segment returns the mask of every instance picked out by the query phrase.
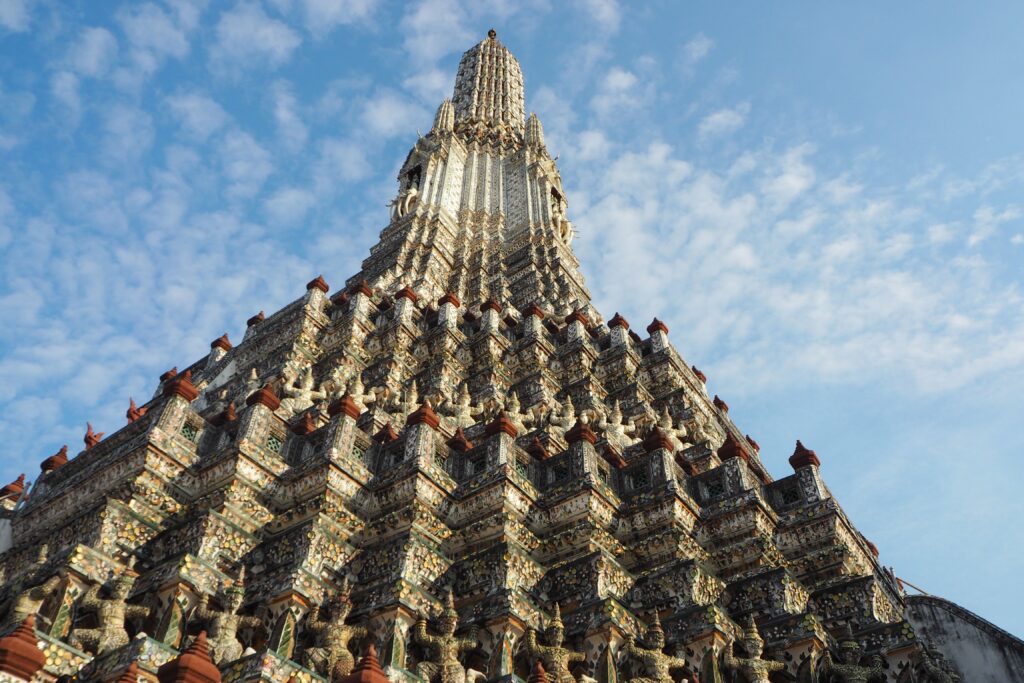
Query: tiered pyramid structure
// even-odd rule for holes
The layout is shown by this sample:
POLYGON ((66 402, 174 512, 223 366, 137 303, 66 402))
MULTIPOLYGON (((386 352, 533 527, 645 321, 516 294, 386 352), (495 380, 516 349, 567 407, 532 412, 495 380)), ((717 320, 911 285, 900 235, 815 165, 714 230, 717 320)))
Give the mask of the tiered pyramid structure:
MULTIPOLYGON (((775 480, 760 460, 758 444, 732 422, 726 402, 707 394, 704 375, 674 349, 662 321, 634 327, 618 313, 606 321, 592 304, 572 248, 566 194, 536 115, 525 116, 521 66, 493 33, 462 56, 453 97, 440 105, 430 133, 418 139, 402 167, 389 221, 359 272, 334 290, 318 276, 302 297, 272 315, 252 317, 241 343, 218 337, 205 358, 164 373, 152 400, 129 408, 127 425, 104 437, 89 428, 85 450, 72 457, 65 450, 46 459, 33 487, 17 481, 0 492, 11 539, 0 560, 11 643, 35 640, 46 659, 35 680, 207 680, 296 682, 389 679, 397 682, 702 680, 928 681, 927 666, 958 681, 950 667, 923 647, 905 617, 903 589, 828 491, 815 453, 797 442, 790 475, 775 480)), ((0 676, 28 681, 4 668, 0 641, 0 676)))

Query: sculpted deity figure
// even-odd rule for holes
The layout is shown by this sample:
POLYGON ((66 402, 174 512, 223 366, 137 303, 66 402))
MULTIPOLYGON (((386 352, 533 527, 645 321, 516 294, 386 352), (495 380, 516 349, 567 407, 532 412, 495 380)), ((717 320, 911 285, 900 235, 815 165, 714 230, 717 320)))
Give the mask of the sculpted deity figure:
POLYGON ((287 397, 281 401, 281 405, 286 411, 294 414, 307 410, 317 401, 327 398, 327 392, 315 388, 312 366, 306 366, 298 380, 297 386, 293 371, 285 374, 285 384, 283 390, 287 397))
POLYGON ((475 408, 472 404, 472 398, 467 386, 464 382, 461 386, 459 395, 455 402, 449 401, 446 402, 446 410, 453 418, 457 427, 465 429, 476 423, 478 417, 483 414, 483 409, 475 408))
POLYGON ((621 454, 626 449, 640 442, 640 438, 636 437, 636 427, 632 419, 624 425, 623 418, 618 399, 613 404, 612 410, 606 415, 602 415, 596 425, 599 430, 603 430, 608 443, 621 454))
POLYGON ((925 647, 921 650, 917 671, 923 683, 960 683, 961 677, 953 671, 943 656, 930 647, 925 647))
POLYGON ((554 432, 563 433, 571 428, 575 422, 576 418, 576 411, 572 401, 571 396, 567 396, 566 401, 559 406, 552 410, 548 417, 548 422, 554 432))
POLYGON ((689 442, 684 440, 688 433, 684 425, 680 425, 678 428, 674 426, 672 417, 667 406, 665 406, 658 420, 657 425, 660 430, 667 436, 677 451, 689 446, 689 442))
POLYGON ((575 683, 575 679, 570 671, 570 667, 573 663, 585 660, 585 655, 568 649, 563 646, 564 638, 564 626, 560 614, 560 605, 556 603, 554 609, 554 615, 546 630, 547 645, 538 644, 536 630, 531 627, 527 629, 524 642, 526 653, 531 660, 540 659, 554 683, 575 683))
POLYGON ((637 646, 634 638, 631 634, 627 636, 625 647, 626 656, 639 662, 648 676, 630 679, 629 683, 672 683, 673 679, 671 675, 672 670, 683 669, 687 676, 687 680, 691 680, 689 667, 684 659, 671 656, 663 653, 665 645, 665 635, 656 610, 652 624, 648 627, 645 637, 647 648, 637 646))
POLYGON ((507 417, 512 423, 520 434, 524 434, 528 431, 527 424, 529 416, 521 412, 521 405, 516 392, 511 392, 505 404, 505 412, 507 417))
POLYGON ((354 656, 347 647, 353 638, 364 638, 367 634, 367 628, 344 624, 352 608, 347 579, 338 595, 328 601, 326 618, 322 618, 320 605, 314 605, 308 614, 306 627, 308 632, 313 635, 314 645, 306 649, 303 658, 304 665, 329 679, 333 683, 337 683, 351 672, 355 664, 354 656))
POLYGON ((75 628, 69 638, 69 643, 74 647, 98 655, 128 644, 130 639, 125 627, 125 618, 146 618, 150 612, 150 608, 139 605, 130 605, 126 602, 135 580, 133 576, 121 575, 114 579, 109 598, 99 598, 101 584, 93 584, 78 603, 81 610, 95 610, 98 626, 94 628, 75 628))
POLYGON ((853 635, 849 623, 844 628, 839 645, 839 663, 835 663, 830 652, 826 651, 823 660, 823 672, 827 675, 831 675, 831 680, 837 683, 867 683, 871 681, 886 681, 886 676, 881 659, 877 654, 872 657, 870 666, 861 666, 860 662, 863 656, 863 649, 859 642, 853 635))
POLYGON ((329 379, 332 387, 329 397, 332 399, 339 398, 344 394, 349 383, 353 370, 352 366, 350 361, 344 361, 336 366, 331 370, 329 379))
POLYGON ((465 683, 468 674, 459 661, 459 656, 462 652, 474 649, 479 644, 475 626, 469 638, 459 638, 454 635, 457 626, 458 614, 455 608, 453 592, 449 588, 444 609, 438 619, 439 634, 433 635, 429 634, 426 614, 420 614, 414 628, 413 637, 415 642, 426 647, 430 651, 429 660, 417 664, 415 673, 430 683, 465 683))
POLYGON ((365 412, 368 408, 368 404, 373 402, 372 397, 368 396, 366 392, 365 387, 361 379, 361 373, 357 372, 349 385, 348 392, 355 405, 359 408, 361 412, 365 412))
POLYGON ((37 558, 33 566, 15 578, 10 585, 8 595, 4 609, 5 618, 0 631, 7 631, 9 627, 18 625, 28 616, 37 613, 45 601, 57 588, 66 576, 66 572, 62 570, 41 583, 25 587, 30 578, 38 573, 46 563, 48 556, 48 546, 44 543, 40 548, 37 558))
POLYGON ((420 406, 418 387, 414 378, 409 387, 403 390, 400 401, 395 406, 399 414, 403 419, 399 422, 404 422, 404 418, 416 410, 420 406))
POLYGON ((727 669, 740 671, 749 683, 769 683, 769 673, 785 669, 785 664, 762 659, 764 641, 760 636, 752 616, 750 616, 742 641, 749 658, 735 658, 733 651, 734 639, 730 639, 725 652, 724 664, 727 669))
POLYGON ((237 638, 238 628, 251 627, 255 628, 262 626, 262 620, 255 616, 238 614, 245 596, 244 567, 233 585, 226 590, 225 610, 215 610, 209 607, 209 594, 203 594, 193 614, 206 625, 211 656, 217 664, 221 664, 236 660, 242 656, 243 648, 237 638))

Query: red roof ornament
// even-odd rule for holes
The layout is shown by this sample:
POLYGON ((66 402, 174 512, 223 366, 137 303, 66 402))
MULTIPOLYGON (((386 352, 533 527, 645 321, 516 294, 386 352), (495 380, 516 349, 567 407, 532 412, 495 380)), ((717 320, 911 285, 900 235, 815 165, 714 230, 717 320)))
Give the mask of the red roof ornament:
POLYGON ((700 381, 705 384, 707 383, 707 378, 705 374, 694 365, 690 368, 700 381))
POLYGON ((91 423, 87 422, 87 430, 83 439, 86 450, 90 449, 100 442, 105 434, 104 432, 96 433, 93 429, 91 423))
POLYGON ((378 661, 374 644, 368 644, 364 655, 350 674, 339 679, 339 683, 389 683, 389 680, 385 674, 378 661))
POLYGON ((741 443, 736 440, 732 433, 727 433, 726 440, 718 450, 718 455, 720 460, 724 461, 736 458, 740 458, 744 460, 749 460, 749 455, 741 443))
POLYGON ((455 294, 451 292, 447 292, 437 302, 439 306, 446 304, 452 304, 457 308, 461 306, 461 303, 459 299, 455 294))
POLYGON ((542 309, 535 303, 532 303, 523 308, 521 312, 524 318, 530 316, 534 316, 541 320, 544 320, 545 315, 542 309))
POLYGON ((567 316, 565 320, 566 324, 570 324, 574 322, 579 322, 586 328, 590 326, 589 318, 580 309, 576 309, 567 316))
POLYGON ((644 440, 643 443, 646 452, 651 452, 660 449, 664 449, 670 452, 674 451, 674 446, 671 441, 659 427, 655 426, 644 440))
POLYGON ((348 293, 344 290, 341 290, 332 296, 331 295, 330 300, 333 305, 342 309, 347 309, 350 298, 348 293))
POLYGON ((343 396, 330 404, 328 408, 328 414, 333 417, 340 414, 344 414, 353 419, 358 419, 361 413, 358 407, 350 395, 347 391, 343 396))
POLYGON ((23 472, 17 479, 4 486, 0 491, 0 499, 19 498, 24 491, 26 475, 23 472))
POLYGON ((381 443, 389 443, 397 440, 399 437, 389 422, 384 425, 373 437, 375 440, 381 443))
POLYGON ((880 556, 879 550, 875 544, 866 538, 862 540, 864 540, 869 550, 876 559, 880 556))
POLYGON ((364 278, 351 288, 351 295, 362 294, 369 298, 373 297, 373 292, 368 283, 364 278))
POLYGON ((166 381, 172 378, 177 375, 177 370, 176 366, 170 369, 162 374, 161 374, 159 378, 160 382, 166 381))
POLYGON ((158 683, 221 683, 221 673, 210 657, 208 647, 206 630, 200 632, 190 646, 178 657, 160 666, 157 672, 158 683))
POLYGON ((291 430, 298 435, 307 435, 317 430, 317 426, 316 421, 312 410, 310 410, 305 412, 300 420, 291 426, 291 430))
POLYGON ((713 399, 714 406, 723 412, 728 413, 729 411, 729 406, 716 394, 713 399))
POLYGON ((247 320, 247 327, 251 327, 265 320, 265 313, 261 310, 255 315, 251 317, 247 320))
POLYGON ((667 335, 669 331, 667 326, 661 321, 655 317, 652 321, 647 327, 646 330, 649 334, 653 334, 657 331, 660 331, 667 335))
POLYGON ((148 412, 148 407, 139 408, 132 397, 130 397, 130 405, 126 412, 126 417, 129 424, 132 423, 141 418, 148 412))
POLYGON ((166 384, 164 391, 164 395, 168 397, 172 396, 178 396, 185 399, 186 401, 191 402, 198 398, 199 392, 191 380, 192 376, 191 370, 187 370, 166 384))
POLYGON ((485 427, 485 435, 492 436, 502 432, 514 438, 518 435, 518 431, 511 421, 509 420, 506 412, 503 409, 494 419, 494 420, 485 427))
POLYGON ((461 452, 466 452, 472 449, 474 445, 466 436, 462 428, 458 427, 454 435, 447 443, 452 449, 461 452))
POLYGON ((609 328, 621 327, 628 330, 630 326, 627 320, 621 316, 617 311, 612 318, 608 323, 609 328))
POLYGON ((407 285, 394 294, 394 298, 396 302, 401 298, 405 298, 409 300, 414 304, 418 302, 418 295, 407 285))
POLYGON ((231 350, 233 345, 231 343, 226 332, 220 337, 211 342, 211 349, 218 348, 222 349, 226 352, 231 350))
POLYGON ((540 659, 537 659, 526 682, 529 683, 550 683, 540 659))
POLYGON ((602 452, 602 457, 610 464, 617 469, 622 469, 626 467, 627 463, 623 456, 615 449, 611 445, 606 444, 602 452))
POLYGON ((38 648, 38 641, 35 631, 36 616, 31 614, 13 631, 0 640, 0 671, 26 681, 31 681, 43 667, 46 661, 45 654, 38 648))
POLYGON ((819 467, 821 463, 814 451, 806 448, 799 439, 797 440, 794 452, 789 458, 789 462, 793 469, 797 470, 802 467, 807 466, 812 466, 819 467))
POLYGON ((565 436, 567 443, 574 443, 582 441, 586 441, 593 445, 598 439, 588 424, 584 423, 578 419, 573 427, 566 432, 565 436))
POLYGON ((233 403, 228 403, 225 409, 210 421, 215 425, 220 426, 233 421, 237 419, 236 411, 233 403))
POLYGON ((480 308, 481 312, 488 310, 492 310, 499 314, 501 313, 503 309, 501 305, 491 297, 482 304, 480 308))
POLYGON ((439 427, 440 423, 440 419, 433 409, 429 400, 425 400, 421 406, 407 417, 406 424, 408 425, 425 424, 432 429, 436 431, 439 427))
POLYGON ((757 441, 753 439, 750 435, 745 435, 746 440, 754 450, 758 452, 760 451, 760 447, 757 441))
POLYGON ((246 400, 246 404, 250 406, 259 404, 264 406, 273 411, 277 410, 280 405, 280 401, 269 382, 260 389, 252 393, 246 400))
POLYGON ((67 445, 63 445, 59 451, 43 460, 40 466, 43 473, 47 473, 53 471, 66 464, 68 461, 67 451, 68 449, 67 445))
POLYGON ((544 446, 544 445, 537 436, 534 436, 531 442, 526 449, 529 454, 539 460, 544 460, 549 459, 551 455, 544 446))
POLYGON ((322 276, 323 275, 319 275, 315 278, 306 284, 307 291, 314 289, 318 289, 325 294, 329 292, 329 286, 322 276))

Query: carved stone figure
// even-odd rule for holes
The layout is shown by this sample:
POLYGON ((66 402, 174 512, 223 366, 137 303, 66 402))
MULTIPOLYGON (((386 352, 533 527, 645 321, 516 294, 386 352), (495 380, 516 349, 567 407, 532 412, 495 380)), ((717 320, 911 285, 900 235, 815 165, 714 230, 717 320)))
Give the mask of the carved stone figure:
POLYGON ((570 666, 575 662, 585 661, 585 654, 573 651, 563 646, 564 636, 564 626, 560 614, 560 605, 556 603, 554 609, 554 615, 546 630, 547 645, 538 643, 536 630, 531 627, 527 629, 524 642, 526 653, 531 660, 540 659, 549 675, 555 683, 575 683, 575 679, 570 671, 570 666))
POLYGON ((749 683, 769 683, 769 676, 771 672, 778 671, 785 669, 784 663, 761 659, 764 643, 759 633, 752 616, 751 616, 746 627, 742 641, 748 656, 747 658, 735 658, 733 649, 734 639, 730 639, 725 652, 724 665, 727 669, 740 671, 749 683))
POLYGON ((658 420, 657 425, 660 430, 665 434, 673 445, 676 451, 680 450, 690 445, 686 438, 688 435, 687 429, 682 425, 675 427, 673 420, 667 406, 665 406, 658 420))
POLYGON ((571 396, 567 396, 565 402, 551 411, 548 417, 548 422, 551 427, 551 431, 560 434, 562 434, 571 428, 575 422, 576 418, 576 411, 572 401, 571 396))
POLYGON ((597 428, 604 431, 604 435, 609 444, 620 453, 631 446, 638 443, 642 440, 635 436, 637 430, 632 419, 624 424, 619 402, 617 399, 613 405, 612 410, 606 415, 602 415, 596 424, 597 428))
POLYGON ((861 666, 860 662, 863 656, 863 649, 859 642, 853 635, 848 623, 844 628, 839 645, 839 663, 834 662, 829 651, 825 652, 822 669, 826 676, 831 676, 830 680, 836 683, 867 683, 871 681, 885 681, 886 677, 881 658, 877 654, 872 657, 870 666, 861 666))
POLYGON ((420 614, 414 627, 413 638, 416 643, 426 647, 430 653, 428 661, 417 663, 416 674, 430 683, 465 683, 468 674, 459 661, 459 655, 463 652, 476 648, 479 642, 474 628, 469 638, 459 638, 454 635, 457 626, 458 614, 455 608, 453 594, 450 588, 447 594, 445 606, 437 621, 439 632, 436 636, 428 632, 427 616, 420 614))
POLYGON ((392 220, 401 218, 413 210, 418 202, 418 196, 419 192, 416 187, 410 187, 403 191, 389 204, 391 216, 392 220))
POLYGON ((528 431, 527 424, 530 418, 521 411, 521 405, 518 396, 516 392, 511 392, 505 404, 504 410, 508 419, 515 427, 519 434, 524 434, 528 431))
POLYGON ((459 395, 455 402, 447 401, 446 410, 453 418, 456 426, 465 429, 476 423, 478 417, 482 416, 484 411, 473 406, 471 396, 467 386, 464 382, 461 386, 459 395))
POLYGON ((286 374, 283 390, 286 396, 281 402, 281 407, 287 412, 292 414, 301 412, 309 408, 317 401, 327 398, 327 392, 315 388, 315 381, 313 375, 312 366, 306 366, 298 380, 298 385, 291 374, 286 374))
POLYGON ((364 385, 361 378, 361 373, 357 372, 353 378, 348 389, 349 394, 355 404, 361 412, 365 412, 368 408, 368 404, 373 402, 372 397, 367 395, 364 385))
POLYGON ((224 610, 216 610, 209 607, 209 594, 203 594, 194 612, 194 616, 205 624, 208 635, 208 642, 212 657, 216 663, 221 664, 233 661, 242 656, 243 648, 237 637, 237 633, 240 628, 250 627, 257 628, 262 626, 262 621, 257 616, 241 615, 237 613, 241 606, 245 596, 244 569, 233 585, 227 589, 224 610))
POLYGON ((130 605, 126 602, 135 580, 133 576, 121 575, 114 579, 109 598, 99 598, 101 584, 93 584, 80 600, 78 608, 84 611, 95 610, 98 626, 94 628, 75 628, 69 638, 70 644, 79 649, 99 655, 127 644, 130 640, 125 627, 125 618, 147 618, 151 608, 139 605, 130 605))
POLYGON ((41 583, 32 586, 26 587, 31 578, 36 575, 45 564, 48 556, 48 546, 43 543, 33 566, 14 579, 9 587, 8 593, 9 597, 5 601, 3 613, 5 617, 0 631, 5 632, 22 622, 28 616, 37 613, 45 601, 57 588, 66 576, 66 571, 62 570, 41 583))
POLYGON ((314 645, 306 649, 303 655, 303 663, 309 668, 337 683, 351 672, 355 664, 354 656, 347 647, 352 639, 366 637, 367 629, 363 627, 344 624, 352 608, 346 581, 339 595, 328 601, 326 618, 321 618, 321 605, 314 605, 307 616, 306 630, 314 637, 314 645))
POLYGON ((686 680, 690 680, 690 672, 685 660, 665 654, 663 650, 665 646, 665 635, 657 611, 655 611, 653 621, 646 633, 645 638, 647 648, 636 645, 635 639, 631 634, 627 636, 625 647, 626 656, 639 662, 648 676, 631 679, 629 683, 672 683, 671 671, 681 669, 685 671, 687 676, 686 680))
POLYGON ((924 647, 921 652, 916 670, 921 683, 958 683, 962 679, 952 668, 941 654, 932 648, 924 647))

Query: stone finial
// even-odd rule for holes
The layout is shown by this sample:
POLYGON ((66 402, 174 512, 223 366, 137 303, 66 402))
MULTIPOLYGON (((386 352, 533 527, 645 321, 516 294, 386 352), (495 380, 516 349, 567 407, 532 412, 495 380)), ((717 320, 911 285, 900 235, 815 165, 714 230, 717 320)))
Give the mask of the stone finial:
POLYGON ((116 683, 138 683, 139 679, 138 670, 138 665, 136 660, 133 660, 117 680, 116 683))
POLYGON ((280 399, 273 390, 271 384, 267 383, 260 389, 250 394, 246 400, 247 406, 262 405, 273 411, 277 410, 280 405, 280 399))
POLYGON ((351 296, 355 296, 357 294, 362 294, 369 298, 373 297, 373 291, 370 287, 368 282, 364 279, 354 285, 351 289, 351 296))
POLYGON ((620 327, 629 330, 629 325, 628 321, 617 312, 616 312, 608 323, 609 328, 613 328, 620 327))
POLYGON ((0 640, 0 671, 26 681, 31 681, 45 664, 46 658, 43 652, 39 649, 35 628, 36 615, 30 613, 16 629, 0 640))
POLYGON ((696 376, 702 383, 707 384, 707 378, 705 374, 699 369, 695 365, 691 365, 691 369, 696 376))
POLYGON ((323 279, 322 275, 318 275, 317 277, 307 283, 306 286, 307 291, 314 289, 318 289, 326 295, 329 291, 329 284, 323 279))
POLYGON ((455 119, 455 110, 450 99, 446 98, 441 104, 438 109, 435 116, 431 132, 436 134, 439 133, 448 133, 454 131, 455 119))
POLYGON ((546 672, 540 659, 536 659, 535 663, 527 680, 527 683, 549 683, 549 680, 546 674, 546 672))
POLYGON ((745 435, 746 440, 754 450, 758 452, 760 451, 760 447, 757 441, 753 439, 750 435, 745 435))
POLYGON ((317 430, 317 425, 312 409, 304 413, 301 419, 291 426, 291 431, 296 434, 301 435, 307 435, 317 430))
POLYGON ((573 427, 568 430, 565 434, 566 441, 569 443, 574 443, 582 441, 586 441, 593 445, 598 439, 588 424, 577 419, 573 427))
POLYGON ((526 123, 525 134, 525 144, 529 147, 539 150, 545 149, 545 144, 543 127, 539 119, 532 111, 526 123))
POLYGON ((346 391, 343 396, 330 404, 328 408, 328 414, 332 417, 336 415, 343 414, 354 419, 358 419, 361 414, 359 407, 357 406, 350 393, 346 391))
POLYGON ((646 330, 649 334, 653 334, 658 331, 659 331, 667 335, 669 331, 665 323, 661 321, 655 317, 652 321, 647 327, 646 330))
POLYGON ((139 408, 133 398, 134 397, 130 397, 130 403, 125 415, 129 424, 143 417, 148 411, 148 407, 139 408))
POLYGON ((452 449, 461 452, 466 452, 472 449, 474 445, 466 436, 462 428, 458 427, 453 436, 447 443, 452 449))
POLYGON ((157 672, 158 683, 221 683, 221 673, 210 657, 206 630, 200 632, 190 646, 178 657, 160 666, 157 672))
POLYGON ((496 301, 492 298, 488 298, 481 306, 481 312, 489 310, 493 310, 500 315, 503 310, 502 306, 496 301))
POLYGON ((869 550, 872 554, 875 559, 879 558, 880 554, 878 547, 872 542, 866 538, 862 537, 869 550))
POLYGON ((43 460, 40 467, 43 473, 47 473, 55 470, 64 465, 68 462, 68 458, 67 453, 68 449, 67 445, 63 445, 59 451, 43 460))
POLYGON ((168 382, 164 390, 164 395, 168 397, 172 396, 178 396, 185 399, 186 401, 191 402, 198 398, 199 392, 191 380, 192 377, 191 370, 186 370, 185 372, 168 382))
POLYGON ((440 423, 440 419, 433 409, 429 399, 423 402, 419 408, 410 414, 407 418, 406 424, 410 426, 418 424, 425 424, 432 429, 436 431, 439 427, 440 423))
POLYGON ((389 683, 389 680, 381 667, 377 658, 375 644, 371 643, 367 645, 365 653, 351 673, 339 679, 339 683, 389 683))
POLYGON ((247 320, 247 327, 251 327, 260 323, 265 320, 265 313, 261 310, 255 315, 251 317, 247 320))
POLYGON ((503 409, 485 428, 485 435, 492 436, 497 434, 503 432, 514 438, 518 435, 518 431, 503 409))
POLYGON ((0 499, 19 498, 25 489, 25 484, 26 476, 23 472, 17 479, 0 488, 0 499))
POLYGON ((626 467, 627 463, 624 457, 610 445, 606 444, 601 455, 608 463, 617 469, 622 469, 626 467))
POLYGON ((221 349, 226 352, 231 350, 233 346, 228 337, 226 332, 209 344, 212 349, 221 349))
POLYGON ((164 382, 176 376, 178 372, 177 367, 175 366, 161 374, 159 378, 160 382, 164 382))
POLYGON ((373 439, 381 443, 389 443, 397 440, 399 437, 389 422, 384 425, 373 437, 373 439))
POLYGON ((92 423, 87 422, 87 430, 83 438, 86 450, 90 449, 100 442, 105 434, 105 432, 95 433, 91 424, 92 423))
POLYGON ((728 413, 729 411, 729 407, 727 403, 723 400, 716 394, 713 399, 714 406, 723 412, 728 413))
POLYGON ((524 318, 531 316, 533 316, 541 320, 545 319, 545 315, 542 309, 535 303, 531 303, 522 309, 521 313, 524 318))
POLYGON ((400 299, 405 298, 415 304, 418 302, 419 297, 407 284, 394 294, 394 298, 396 302, 400 299))
POLYGON ((531 442, 526 449, 529 454, 539 460, 544 460, 549 459, 551 455, 537 436, 534 436, 531 442))
POLYGON ((457 296, 452 292, 447 292, 438 300, 437 305, 441 306, 445 304, 452 304, 457 308, 461 307, 461 302, 457 296))
POLYGON ((216 423, 221 425, 235 421, 237 418, 236 410, 233 403, 228 403, 227 406, 220 414, 217 418, 216 423))
POLYGON ((724 461, 736 458, 740 458, 744 460, 749 460, 749 455, 746 450, 735 438, 730 431, 728 432, 725 440, 722 445, 718 450, 718 455, 720 460, 724 461))
POLYGON ((567 325, 576 322, 580 322, 584 328, 590 328, 590 323, 589 319, 583 311, 579 309, 576 309, 567 316, 565 320, 567 325))
POLYGON ((789 464, 793 467, 794 471, 806 466, 811 466, 820 467, 820 460, 814 451, 806 448, 798 439, 793 453, 789 459, 789 464))
POLYGON ((664 449, 669 452, 673 452, 675 447, 669 438, 659 427, 655 426, 644 440, 643 443, 646 452, 650 452, 660 449, 664 449))
POLYGON ((347 308, 350 298, 348 293, 344 290, 340 290, 330 297, 330 301, 334 306, 344 310, 347 308))

